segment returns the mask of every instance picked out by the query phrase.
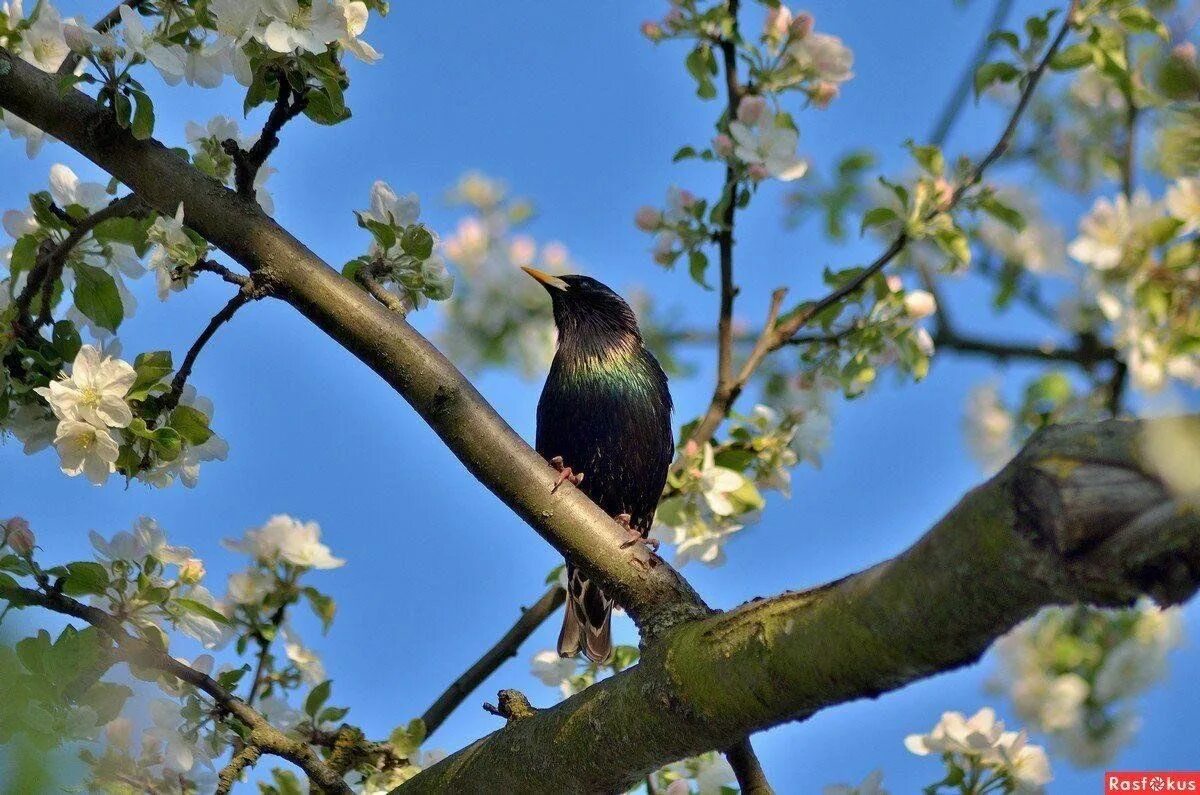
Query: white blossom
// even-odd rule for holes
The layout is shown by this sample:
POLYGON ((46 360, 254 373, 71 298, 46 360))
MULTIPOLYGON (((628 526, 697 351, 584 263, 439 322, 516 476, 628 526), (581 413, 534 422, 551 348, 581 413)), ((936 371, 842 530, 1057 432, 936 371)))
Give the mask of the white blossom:
POLYGON ((236 604, 251 605, 259 605, 262 601, 273 589, 275 581, 273 576, 257 568, 252 568, 248 570, 237 572, 229 576, 227 587, 227 597, 236 604))
POLYGON ((161 746, 164 770, 187 773, 197 762, 211 767, 211 759, 198 743, 182 731, 184 720, 181 715, 180 705, 176 702, 163 699, 156 699, 150 703, 150 714, 154 724, 143 733, 143 745, 161 746))
POLYGON ((839 784, 827 786, 823 789, 823 795, 888 795, 888 791, 882 787, 883 772, 877 769, 868 774, 858 786, 852 785, 839 784))
POLYGON ((1200 230, 1200 178, 1193 177, 1179 179, 1168 188, 1165 199, 1168 210, 1173 217, 1184 223, 1179 232, 1185 234, 1200 230))
POLYGON ((575 658, 562 658, 555 650, 543 650, 535 654, 531 661, 531 674, 549 687, 559 688, 565 696, 571 695, 570 679, 575 675, 577 666, 575 658))
POLYGON ((114 470, 119 453, 118 443, 107 429, 77 420, 63 419, 58 425, 54 442, 59 453, 62 472, 70 476, 84 475, 92 484, 103 485, 114 470))
POLYGON ((801 38, 795 40, 787 47, 787 53, 798 66, 816 79, 835 84, 844 82, 852 78, 853 53, 837 36, 813 32, 801 38))
POLYGON ((153 518, 141 515, 135 522, 131 530, 118 532, 109 540, 105 540, 100 534, 93 530, 89 532, 89 538, 93 547, 104 562, 111 563, 119 560, 139 562, 149 555, 167 565, 182 565, 194 557, 193 550, 187 547, 174 546, 167 543, 166 534, 153 518))
POLYGON ((300 672, 303 680, 310 685, 318 685, 327 678, 324 666, 319 656, 312 650, 304 646, 302 640, 296 632, 286 625, 283 630, 285 654, 300 672))
POLYGON ((979 463, 988 471, 997 470, 1009 460, 1015 452, 1014 432, 1015 421, 1012 415, 1004 406, 996 386, 989 384, 975 387, 969 395, 964 422, 968 447, 979 463))
POLYGON ((104 208, 109 202, 110 197, 105 187, 98 183, 80 181, 74 171, 64 164, 52 164, 49 177, 50 194, 57 204, 64 209, 73 205, 81 206, 90 213, 104 208))
POLYGON ((1118 195, 1114 200, 1103 197, 1098 198, 1088 214, 1080 222, 1080 235, 1071 242, 1068 251, 1073 258, 1100 271, 1111 270, 1121 264, 1138 231, 1161 215, 1161 208, 1151 200, 1147 191, 1140 190, 1133 195, 1132 202, 1123 195, 1118 195))
POLYGON ((203 254, 203 250, 184 231, 184 205, 180 203, 174 217, 158 215, 148 232, 148 240, 155 244, 149 260, 149 267, 156 271, 158 299, 165 301, 171 293, 184 289, 188 283, 186 269, 197 262, 203 254), (182 273, 176 272, 182 268, 182 273))
POLYGON ((35 5, 37 17, 29 28, 22 32, 21 55, 23 59, 46 72, 56 72, 66 58, 70 51, 64 35, 64 24, 58 11, 48 1, 35 5))
POLYGON ((49 404, 59 420, 76 420, 102 428, 123 428, 129 425, 134 415, 124 397, 136 379, 136 372, 129 364, 119 359, 102 357, 98 349, 91 345, 83 345, 73 361, 70 377, 50 382, 49 386, 35 389, 49 404))
POLYGON ((334 0, 334 5, 341 17, 342 27, 338 42, 342 47, 360 60, 369 64, 374 63, 382 57, 372 46, 359 38, 365 30, 368 21, 369 11, 365 3, 360 0, 334 0))
POLYGON ((143 23, 141 15, 127 5, 122 4, 119 11, 124 40, 129 50, 143 57, 158 70, 164 80, 173 85, 179 82, 185 71, 182 48, 177 45, 165 46, 155 40, 155 31, 148 30, 143 23))
POLYGON ((342 38, 346 32, 346 24, 342 13, 328 0, 315 0, 308 6, 302 6, 295 0, 263 0, 262 9, 270 20, 258 37, 275 52, 288 53, 298 50, 320 55, 328 49, 327 45, 342 38))
POLYGON ((315 522, 302 523, 288 515, 275 515, 261 528, 246 531, 241 540, 226 539, 222 542, 226 548, 248 554, 260 561, 270 564, 283 560, 294 565, 317 569, 331 569, 344 565, 345 561, 332 556, 328 547, 319 542, 320 526, 315 522))
POLYGON ((755 124, 749 125, 737 120, 730 124, 730 133, 735 142, 734 153, 736 158, 750 167, 761 166, 766 175, 785 181, 791 181, 801 177, 807 172, 807 163, 797 156, 798 133, 790 127, 776 123, 777 116, 768 112, 762 115, 755 124))
POLYGON ((372 185, 370 193, 370 208, 361 212, 362 216, 386 225, 391 225, 403 228, 416 222, 420 214, 420 201, 415 192, 399 196, 386 181, 376 180, 372 185))

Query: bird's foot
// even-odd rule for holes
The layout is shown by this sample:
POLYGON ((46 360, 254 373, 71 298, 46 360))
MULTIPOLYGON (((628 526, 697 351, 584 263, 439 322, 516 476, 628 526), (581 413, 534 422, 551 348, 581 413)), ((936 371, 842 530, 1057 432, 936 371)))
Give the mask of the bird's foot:
POLYGON ((627 537, 620 545, 623 550, 637 545, 645 546, 648 554, 650 567, 656 566, 660 560, 656 554, 659 547, 658 540, 645 536, 637 529, 631 526, 631 515, 624 513, 614 517, 615 521, 626 530, 627 537))
POLYGON ((552 488, 551 493, 555 493, 564 482, 570 481, 573 485, 578 486, 584 480, 584 472, 575 473, 571 467, 565 465, 564 460, 561 456, 554 456, 549 462, 554 469, 559 472, 559 476, 552 488))

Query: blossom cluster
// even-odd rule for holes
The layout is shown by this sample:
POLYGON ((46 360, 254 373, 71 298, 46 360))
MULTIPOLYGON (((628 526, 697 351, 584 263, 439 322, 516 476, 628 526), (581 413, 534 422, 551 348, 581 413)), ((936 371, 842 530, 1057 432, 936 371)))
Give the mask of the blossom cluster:
POLYGON ((355 212, 359 225, 371 232, 372 242, 367 253, 347 264, 345 271, 349 276, 362 271, 377 279, 397 296, 407 311, 423 308, 429 300, 446 301, 454 290, 454 277, 450 274, 440 253, 436 234, 419 222, 420 202, 415 194, 399 195, 384 181, 375 181, 370 192, 370 208, 355 212))
POLYGON ((1010 697, 1018 714, 1029 726, 1050 736, 1053 747, 1080 766, 1106 765, 1133 738, 1138 723, 1133 700, 1165 675, 1167 654, 1180 642, 1181 620, 1178 608, 1161 609, 1145 599, 1129 610, 1111 611, 1085 607, 1049 608, 1017 627, 997 643, 1001 671, 995 685, 1010 697))
MULTIPOLYGON (((212 0, 206 3, 173 3, 164 7, 124 5, 118 9, 120 23, 108 31, 98 31, 80 18, 65 19, 48 0, 37 1, 26 16, 21 0, 9 0, 0 13, 0 39, 6 47, 40 69, 55 73, 73 51, 91 71, 76 70, 74 81, 101 85, 97 98, 113 107, 119 121, 140 137, 148 136, 153 127, 153 106, 141 83, 132 76, 131 68, 148 62, 168 85, 186 84, 208 88, 219 86, 228 74, 248 89, 247 104, 253 107, 268 98, 268 84, 284 72, 292 89, 307 93, 311 107, 305 111, 318 122, 333 123, 348 116, 343 103, 344 73, 338 74, 337 54, 347 51, 368 64, 377 61, 381 55, 362 38, 371 10, 386 13, 386 4, 359 0, 212 0)), ((0 122, 15 137, 26 138, 29 155, 34 156, 44 141, 44 134, 9 113, 0 118, 0 122)))
POLYGON ((929 734, 913 734, 905 737, 905 747, 918 756, 940 756, 947 769, 946 778, 925 791, 936 792, 946 789, 952 791, 979 793, 993 791, 1023 795, 1040 795, 1052 777, 1048 758, 1043 748, 1029 743, 1026 731, 1006 731, 1004 723, 996 719, 994 709, 984 708, 969 718, 958 712, 945 712, 929 734))

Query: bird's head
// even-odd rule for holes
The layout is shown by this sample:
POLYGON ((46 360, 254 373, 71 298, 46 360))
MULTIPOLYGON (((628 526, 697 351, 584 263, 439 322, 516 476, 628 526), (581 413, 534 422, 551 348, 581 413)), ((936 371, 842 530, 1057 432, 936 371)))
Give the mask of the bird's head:
POLYGON ((555 322, 559 332, 561 343, 613 344, 631 339, 640 340, 640 334, 635 314, 626 301, 601 282, 587 276, 575 275, 554 276, 525 266, 523 270, 543 286, 551 297, 555 322))

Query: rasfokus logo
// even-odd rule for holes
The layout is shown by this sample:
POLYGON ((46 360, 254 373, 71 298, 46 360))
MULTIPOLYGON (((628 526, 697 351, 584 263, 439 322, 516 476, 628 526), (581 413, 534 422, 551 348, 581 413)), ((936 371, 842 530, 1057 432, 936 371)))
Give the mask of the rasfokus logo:
POLYGON ((1109 771, 1104 774, 1105 786, 1104 795, 1114 795, 1118 793, 1200 793, 1200 771, 1125 771, 1119 772, 1109 771))

